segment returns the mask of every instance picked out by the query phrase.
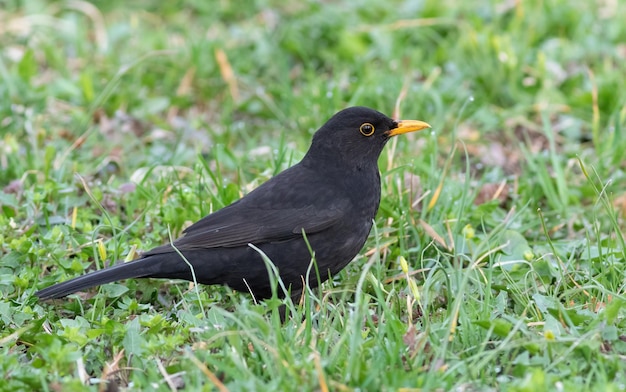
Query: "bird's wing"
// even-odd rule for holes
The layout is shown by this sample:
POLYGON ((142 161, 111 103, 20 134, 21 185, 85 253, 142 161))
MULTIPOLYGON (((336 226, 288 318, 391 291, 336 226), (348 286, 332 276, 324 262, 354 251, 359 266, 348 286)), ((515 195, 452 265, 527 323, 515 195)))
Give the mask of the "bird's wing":
POLYGON ((306 234, 312 234, 323 230, 331 226, 342 218, 341 209, 325 209, 321 212, 313 205, 302 208, 293 208, 266 210, 239 208, 231 208, 227 210, 220 210, 218 216, 210 215, 206 217, 187 229, 184 236, 177 240, 174 244, 180 249, 242 246, 251 243, 255 244, 280 241, 302 235, 303 229, 306 234))
MULTIPOLYGON (((308 235, 324 230, 342 219, 343 215, 341 208, 325 209, 321 212, 314 206, 298 208, 267 210, 240 208, 229 206, 200 220, 185 230, 184 235, 174 242, 174 246, 181 251, 193 249, 245 246, 249 243, 256 244, 286 240, 297 236, 301 236, 303 231, 308 235)), ((169 244, 149 250, 145 255, 171 252, 172 248, 169 244)))
MULTIPOLYGON (((179 250, 225 247, 245 246, 249 243, 256 244, 281 241, 302 235, 303 230, 307 235, 322 231, 341 221, 349 207, 349 201, 328 188, 328 184, 322 184, 311 175, 303 170, 293 167, 264 184, 242 199, 203 218, 186 229, 183 236, 173 242, 179 250)), ((172 252, 171 245, 166 245, 149 251, 147 255, 151 254, 172 252)))

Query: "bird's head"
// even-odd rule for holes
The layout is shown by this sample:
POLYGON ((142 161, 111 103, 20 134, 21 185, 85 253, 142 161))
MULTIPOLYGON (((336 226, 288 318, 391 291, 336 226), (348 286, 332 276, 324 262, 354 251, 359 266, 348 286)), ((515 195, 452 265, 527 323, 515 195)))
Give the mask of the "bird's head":
POLYGON ((421 130, 430 127, 426 122, 412 120, 394 120, 375 110, 364 107, 351 107, 338 112, 323 125, 315 134, 310 148, 305 159, 312 160, 319 164, 323 161, 336 162, 343 162, 361 167, 365 165, 376 165, 379 156, 384 146, 391 137, 402 134, 421 130))

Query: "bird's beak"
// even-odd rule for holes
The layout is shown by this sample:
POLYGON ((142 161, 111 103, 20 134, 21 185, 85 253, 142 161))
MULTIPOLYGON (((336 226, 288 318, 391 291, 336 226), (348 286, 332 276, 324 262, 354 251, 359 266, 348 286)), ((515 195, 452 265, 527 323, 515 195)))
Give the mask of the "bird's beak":
POLYGON ((425 122, 414 120, 401 120, 397 121, 397 125, 398 124, 397 128, 392 129, 386 134, 390 137, 398 135, 417 131, 422 130, 426 128, 432 128, 429 124, 425 122))

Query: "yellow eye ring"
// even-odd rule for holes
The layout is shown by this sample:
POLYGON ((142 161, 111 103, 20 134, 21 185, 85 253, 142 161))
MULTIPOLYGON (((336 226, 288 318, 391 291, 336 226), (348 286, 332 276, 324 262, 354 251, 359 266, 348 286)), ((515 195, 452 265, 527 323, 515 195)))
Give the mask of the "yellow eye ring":
POLYGON ((375 130, 375 128, 372 124, 368 123, 364 123, 360 126, 360 130, 361 134, 368 137, 374 134, 375 130))

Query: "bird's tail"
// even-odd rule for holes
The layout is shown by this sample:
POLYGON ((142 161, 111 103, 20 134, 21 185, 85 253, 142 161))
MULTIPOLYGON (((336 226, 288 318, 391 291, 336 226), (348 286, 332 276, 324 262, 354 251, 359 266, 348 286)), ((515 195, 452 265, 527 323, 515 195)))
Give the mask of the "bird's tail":
POLYGON ((128 262, 119 263, 107 268, 89 273, 61 283, 56 284, 41 290, 34 294, 42 300, 60 298, 79 291, 92 287, 124 279, 146 277, 151 276, 154 268, 155 261, 151 257, 147 257, 128 262))

